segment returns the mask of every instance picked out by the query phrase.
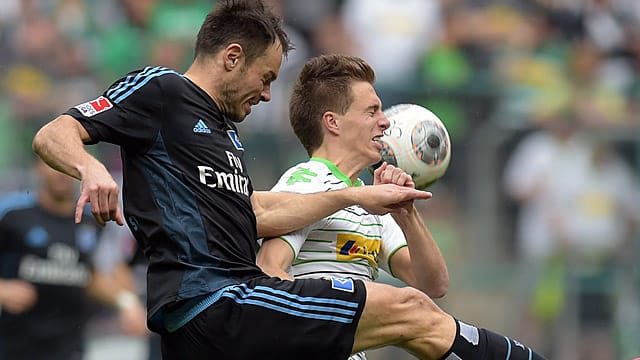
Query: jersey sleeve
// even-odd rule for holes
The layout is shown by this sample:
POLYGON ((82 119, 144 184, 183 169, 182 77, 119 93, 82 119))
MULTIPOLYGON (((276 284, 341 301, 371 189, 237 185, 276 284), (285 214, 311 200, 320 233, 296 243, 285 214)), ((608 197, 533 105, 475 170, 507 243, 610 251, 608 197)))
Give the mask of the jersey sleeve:
MULTIPOLYGON (((291 168, 285 172, 271 190, 275 192, 309 193, 325 191, 320 185, 321 181, 316 169, 308 163, 301 163, 291 168)), ((314 223, 301 229, 279 237, 287 242, 294 252, 294 257, 297 258, 302 247, 314 225, 314 223)))
POLYGON ((390 261, 392 256, 401 248, 407 246, 406 239, 402 230, 389 213, 380 218, 383 225, 382 236, 382 245, 378 263, 380 268, 393 275, 392 270, 390 267, 390 261))
POLYGON ((298 257, 300 250, 305 242, 309 233, 310 233, 312 226, 309 226, 285 235, 279 237, 288 244, 291 248, 294 253, 294 259, 298 257))
POLYGON ((172 73, 178 75, 172 70, 159 67, 149 67, 142 70, 133 72, 112 84, 102 95, 97 98, 73 107, 64 113, 77 119, 85 128, 90 135, 92 144, 103 141, 130 148, 137 147, 150 147, 155 140, 161 127, 163 102, 163 94, 161 84, 161 76, 171 76, 172 73))

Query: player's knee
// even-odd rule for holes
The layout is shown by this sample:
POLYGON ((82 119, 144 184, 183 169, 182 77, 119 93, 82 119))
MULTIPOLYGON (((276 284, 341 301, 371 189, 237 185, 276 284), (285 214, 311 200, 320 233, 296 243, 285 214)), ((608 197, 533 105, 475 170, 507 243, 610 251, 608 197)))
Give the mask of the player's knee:
POLYGON ((422 321, 428 320, 439 321, 440 317, 444 315, 444 313, 436 303, 427 295, 421 291, 411 287, 406 287, 401 289, 402 290, 398 296, 400 300, 408 310, 410 316, 414 316, 422 321))

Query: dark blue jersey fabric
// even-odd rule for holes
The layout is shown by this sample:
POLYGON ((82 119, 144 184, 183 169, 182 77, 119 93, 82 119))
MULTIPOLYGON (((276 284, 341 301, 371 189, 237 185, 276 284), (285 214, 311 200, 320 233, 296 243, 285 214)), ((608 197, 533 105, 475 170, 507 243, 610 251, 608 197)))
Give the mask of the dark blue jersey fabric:
POLYGON ((164 306, 209 294, 221 288, 256 277, 262 273, 255 263, 256 241, 256 220, 249 200, 253 190, 243 158, 244 150, 238 136, 235 124, 221 112, 207 93, 179 73, 163 67, 147 67, 130 73, 113 84, 98 98, 70 109, 67 113, 77 119, 89 133, 93 143, 104 141, 120 146, 123 165, 123 198, 126 221, 149 260, 147 283, 150 327, 156 330, 163 327, 161 320, 164 306))

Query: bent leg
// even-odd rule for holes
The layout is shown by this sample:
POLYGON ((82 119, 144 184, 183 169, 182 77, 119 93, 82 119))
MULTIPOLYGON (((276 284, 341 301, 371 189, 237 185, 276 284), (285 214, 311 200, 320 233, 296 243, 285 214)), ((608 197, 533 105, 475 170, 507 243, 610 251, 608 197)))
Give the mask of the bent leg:
POLYGON ((363 313, 359 321, 354 344, 354 352, 387 345, 393 345, 401 347, 421 359, 439 359, 450 349, 456 335, 456 324, 454 319, 437 306, 428 296, 416 289, 408 287, 399 288, 384 284, 366 282, 367 296, 363 313))
POLYGON ((367 295, 365 306, 356 331, 353 352, 388 345, 400 346, 420 359, 467 360, 497 359, 504 360, 538 360, 544 358, 528 347, 517 341, 508 337, 458 321, 438 307, 428 296, 418 290, 409 287, 399 288, 388 285, 366 282, 367 295))

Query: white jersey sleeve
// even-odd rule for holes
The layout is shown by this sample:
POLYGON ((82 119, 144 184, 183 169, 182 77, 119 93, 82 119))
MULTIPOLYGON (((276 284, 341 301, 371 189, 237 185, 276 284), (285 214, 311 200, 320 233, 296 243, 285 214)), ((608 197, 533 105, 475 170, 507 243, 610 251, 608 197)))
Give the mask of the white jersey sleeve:
MULTIPOLYGON (((323 166, 318 163, 310 162, 304 162, 292 167, 285 172, 271 190, 275 192, 312 193, 331 190, 331 188, 323 185, 323 180, 328 170, 323 166)), ((300 250, 304 244, 312 228, 316 227, 318 222, 301 229, 279 237, 290 245, 296 258, 299 256, 300 250)))
POLYGON ((393 275, 390 263, 392 257, 400 248, 407 246, 406 239, 404 234, 400 227, 395 221, 389 213, 381 217, 381 221, 383 225, 382 235, 383 241, 378 263, 379 267, 390 274, 393 275))

